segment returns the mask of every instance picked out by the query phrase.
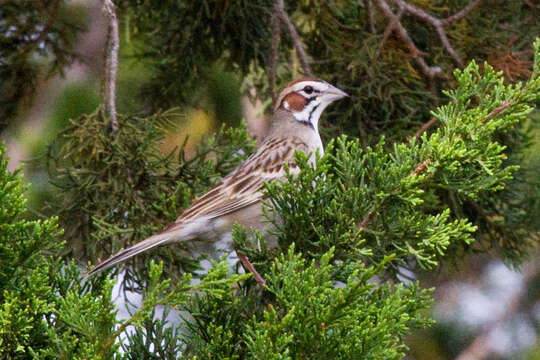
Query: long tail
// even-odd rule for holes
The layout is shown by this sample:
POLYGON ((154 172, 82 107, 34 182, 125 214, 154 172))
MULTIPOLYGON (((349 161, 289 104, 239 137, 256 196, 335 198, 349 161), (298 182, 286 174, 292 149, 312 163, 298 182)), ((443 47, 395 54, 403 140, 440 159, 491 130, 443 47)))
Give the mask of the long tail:
POLYGON ((177 224, 136 244, 119 252, 111 257, 103 261, 97 265, 90 271, 85 274, 87 276, 91 276, 99 273, 109 268, 134 256, 141 253, 158 246, 193 239, 196 235, 198 231, 192 231, 195 230, 192 226, 184 226, 187 224, 177 224))

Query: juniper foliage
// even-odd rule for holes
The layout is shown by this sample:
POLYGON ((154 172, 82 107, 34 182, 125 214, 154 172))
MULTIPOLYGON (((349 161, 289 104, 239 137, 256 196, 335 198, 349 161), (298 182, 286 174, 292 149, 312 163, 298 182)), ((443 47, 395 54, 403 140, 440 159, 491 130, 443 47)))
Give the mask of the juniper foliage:
MULTIPOLYGON (((129 319, 116 320, 116 311, 112 296, 113 280, 103 277, 89 281, 81 279, 81 272, 75 262, 67 263, 62 259, 64 241, 60 241, 61 232, 58 227, 56 218, 29 221, 24 219, 26 199, 23 194, 26 187, 21 184, 22 178, 18 171, 8 172, 4 144, 0 144, 0 266, 0 359, 94 359, 129 358, 137 349, 135 340, 133 348, 124 355, 120 351, 119 336, 129 326, 139 326, 152 319, 151 314, 156 305, 181 306, 191 298, 193 292, 206 292, 216 297, 222 296, 224 288, 231 291, 233 284, 246 279, 250 275, 232 275, 227 277, 227 262, 218 263, 198 285, 191 285, 191 275, 183 276, 173 287, 170 280, 161 281, 163 274, 163 264, 150 263, 149 276, 144 292, 145 300, 141 307, 129 319)), ((178 354, 175 350, 169 358, 175 358, 178 354)))
POLYGON ((14 172, 7 171, 7 159, 4 158, 5 150, 4 144, 0 144, 0 254, 0 345, 0 357, 4 359, 57 358, 75 358, 74 353, 91 354, 97 342, 79 342, 72 327, 67 325, 59 314, 67 307, 77 307, 79 318, 88 320, 84 327, 89 331, 100 332, 100 336, 110 333, 114 319, 114 309, 110 301, 110 286, 104 287, 102 291, 90 291, 88 287, 80 284, 80 275, 74 264, 70 265, 64 264, 60 255, 64 244, 60 239, 61 232, 58 227, 56 218, 29 221, 25 219, 26 203, 23 193, 27 186, 22 185, 22 177, 19 169, 14 172))
MULTIPOLYGON (((433 270, 444 256, 454 258, 473 245, 476 225, 458 211, 444 205, 443 199, 452 194, 458 203, 498 194, 518 168, 506 162, 505 147, 498 142, 499 137, 524 120, 537 103, 540 87, 540 59, 537 55, 531 79, 523 84, 506 85, 501 75, 484 63, 483 72, 476 63, 455 72, 457 89, 446 92, 449 102, 432 113, 441 124, 432 134, 390 147, 382 140, 375 146, 362 148, 359 140, 342 137, 329 144, 327 153, 317 160, 317 167, 310 166, 305 155, 296 154, 303 175, 284 184, 268 184, 269 205, 279 208, 281 218, 276 231, 283 249, 288 248, 287 254, 258 248, 253 242, 264 244, 264 238, 237 227, 233 235, 240 251, 247 253, 268 282, 263 292, 249 276, 229 276, 226 262, 215 265, 200 285, 189 285, 190 275, 162 281, 162 266, 151 265, 148 280, 140 284, 146 291, 144 306, 126 321, 114 321, 105 314, 114 312, 110 303, 110 284, 98 278, 94 284, 97 294, 76 297, 80 290, 64 292, 57 316, 64 321, 68 334, 76 334, 84 349, 104 357, 120 356, 113 345, 129 324, 139 326, 123 346, 127 358, 140 358, 157 351, 166 358, 176 358, 180 349, 184 358, 207 359, 216 357, 233 359, 262 358, 401 358, 407 352, 401 338, 413 328, 430 324, 424 313, 430 302, 429 290, 414 282, 405 287, 397 281, 400 269, 411 265, 433 270), (155 304, 167 304, 188 314, 184 330, 169 329, 166 320, 151 317, 155 304), (104 337, 85 329, 99 307, 108 331, 104 337), (92 295, 103 302, 91 302, 92 295)), ((81 351, 72 338, 67 343, 49 329, 50 336, 63 353, 81 351)), ((89 158, 78 154, 93 154, 86 146, 72 147, 66 153, 80 161, 89 158)), ((115 139, 106 125, 102 125, 93 139, 115 139)), ((152 219, 120 217, 122 223, 152 224, 152 219)), ((156 209, 168 209, 169 196, 154 199, 156 209)), ((121 226, 106 228, 111 236, 126 234, 121 226)), ((95 113, 90 123, 105 124, 106 120, 95 113)), ((220 161, 220 155, 208 162, 209 173, 220 161)), ((238 153, 227 153, 229 161, 239 161, 238 153)), ((163 190, 175 195, 176 186, 163 190)), ((540 44, 538 40, 534 46, 538 55, 540 44)), ((240 131, 240 139, 246 140, 245 132, 240 131)), ((145 206, 141 213, 153 210, 145 206)), ((98 225, 93 232, 104 231, 98 225)), ((145 126, 157 126, 148 121, 145 126)))
MULTIPOLYGON (((71 125, 62 132, 48 153, 50 178, 60 190, 57 202, 52 204, 51 212, 59 214, 62 226, 66 229, 65 237, 74 253, 93 263, 158 231, 175 220, 181 210, 189 205, 195 195, 202 193, 237 166, 245 155, 252 151, 254 144, 249 138, 245 127, 234 129, 223 129, 219 134, 202 142, 193 155, 188 158, 185 149, 186 141, 178 150, 162 156, 159 146, 165 132, 175 124, 174 119, 182 115, 175 109, 158 113, 150 117, 119 116, 120 130, 116 133, 111 132, 109 119, 98 109, 92 113, 71 121, 71 125)), ((173 277, 184 270, 193 270, 197 263, 184 252, 172 253, 166 250, 158 253, 158 258, 163 259, 167 265, 166 273, 173 277)), ((149 257, 134 258, 135 268, 144 269, 149 257)), ((140 289, 132 273, 128 272, 125 277, 126 284, 140 289)))
MULTIPOLYGON (((350 101, 339 102, 327 110, 319 124, 324 143, 342 134, 359 138, 362 146, 377 145, 382 136, 390 152, 394 143, 406 141, 420 126, 432 118, 431 109, 447 101, 443 89, 457 87, 453 70, 460 67, 445 47, 434 28, 422 19, 405 12, 399 17, 411 40, 422 54, 427 65, 441 67, 440 75, 432 80, 426 78, 416 60, 414 51, 389 29, 390 20, 377 8, 375 0, 347 1, 305 0, 285 3, 285 9, 298 31, 315 75, 338 85, 351 95, 350 101)), ((130 1, 123 3, 127 33, 135 48, 134 56, 155 71, 152 80, 140 88, 145 100, 151 99, 149 108, 167 108, 174 104, 193 104, 193 89, 204 81, 211 65, 217 63, 231 72, 239 73, 245 80, 244 88, 247 95, 253 87, 257 89, 258 99, 266 100, 266 112, 271 111, 269 73, 273 64, 271 52, 273 1, 228 2, 205 0, 161 7, 150 1, 130 1)), ((505 81, 509 83, 530 78, 533 60, 531 45, 538 31, 538 6, 529 2, 484 0, 465 16, 444 27, 449 42, 464 65, 477 58, 481 70, 485 60, 498 71, 502 71, 505 81)), ((519 175, 496 197, 482 195, 464 202, 451 192, 437 196, 442 204, 474 222, 477 227, 476 237, 484 239, 482 250, 492 250, 515 263, 519 263, 519 240, 540 228, 540 222, 531 220, 526 210, 532 196, 537 200, 538 176, 519 175)), ((277 88, 303 73, 286 27, 282 27, 275 65, 277 88)), ((513 130, 496 136, 506 148, 507 162, 517 166, 523 162, 523 149, 527 148, 526 124, 518 124, 513 130)), ((411 1, 407 3, 438 19, 444 19, 458 13, 472 2, 468 0, 444 1, 411 1)), ((396 15, 401 13, 397 1, 385 1, 396 15)))

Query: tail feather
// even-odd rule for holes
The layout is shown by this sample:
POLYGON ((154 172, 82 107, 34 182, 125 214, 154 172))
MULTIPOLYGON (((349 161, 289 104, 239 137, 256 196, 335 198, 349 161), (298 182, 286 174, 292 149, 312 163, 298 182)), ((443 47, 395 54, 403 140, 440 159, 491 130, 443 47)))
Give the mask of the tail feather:
POLYGON ((176 223, 160 232, 130 247, 119 252, 108 259, 103 261, 85 275, 88 277, 99 273, 138 254, 158 246, 176 242, 187 241, 192 240, 212 228, 212 224, 209 218, 202 217, 204 218, 199 218, 195 221, 176 223))
POLYGON ((172 242, 173 242, 170 235, 170 234, 164 233, 160 234, 157 234, 146 239, 132 246, 121 251, 109 258, 103 261, 86 274, 87 276, 91 276, 99 273, 109 268, 134 256, 152 248, 172 242))

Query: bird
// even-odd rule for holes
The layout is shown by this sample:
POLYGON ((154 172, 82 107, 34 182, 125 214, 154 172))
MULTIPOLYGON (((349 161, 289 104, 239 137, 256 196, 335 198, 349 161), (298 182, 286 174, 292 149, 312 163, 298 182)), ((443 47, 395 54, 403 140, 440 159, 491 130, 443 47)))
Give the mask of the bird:
MULTIPOLYGON (((198 240, 204 243, 215 243, 220 236, 231 231, 235 223, 260 230, 266 229, 271 225, 262 221, 262 201, 265 195, 263 191, 265 182, 286 181, 287 170, 295 176, 299 175, 300 170, 295 162, 295 151, 300 151, 309 156, 310 162, 314 164, 316 152, 322 155, 324 151, 318 128, 319 119, 325 108, 335 101, 349 96, 345 92, 323 80, 311 77, 304 77, 288 83, 279 94, 274 106, 271 125, 267 134, 253 154, 206 193, 195 200, 175 221, 161 231, 138 243, 119 252, 98 264, 86 274, 90 276, 99 273, 136 255, 156 247, 168 244, 198 240)), ((251 272, 258 283, 264 285, 264 279, 244 255, 236 254, 244 267, 251 272)))

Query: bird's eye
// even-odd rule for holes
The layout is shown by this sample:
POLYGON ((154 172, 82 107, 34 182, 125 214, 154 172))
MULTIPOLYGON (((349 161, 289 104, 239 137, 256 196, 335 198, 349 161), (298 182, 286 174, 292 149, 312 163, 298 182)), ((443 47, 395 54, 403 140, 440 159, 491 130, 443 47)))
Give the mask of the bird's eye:
POLYGON ((314 91, 313 87, 311 86, 307 86, 303 89, 305 93, 309 95, 310 94, 314 91))

